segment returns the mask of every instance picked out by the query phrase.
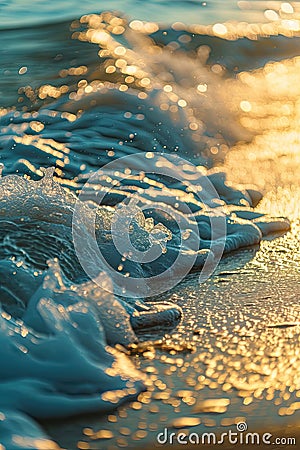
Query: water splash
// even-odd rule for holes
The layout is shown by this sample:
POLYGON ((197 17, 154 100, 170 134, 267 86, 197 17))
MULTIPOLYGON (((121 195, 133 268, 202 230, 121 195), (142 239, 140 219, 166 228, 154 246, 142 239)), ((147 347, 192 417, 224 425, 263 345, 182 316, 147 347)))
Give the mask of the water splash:
MULTIPOLYGON (((233 26, 187 29, 179 24, 168 29, 167 34, 156 24, 129 22, 123 17, 108 13, 100 16, 90 15, 72 24, 73 40, 67 49, 73 58, 78 45, 89 46, 89 52, 81 51, 76 63, 59 67, 50 85, 48 71, 45 81, 32 79, 32 86, 17 82, 19 100, 14 109, 0 110, 0 158, 5 164, 0 182, 0 271, 1 275, 0 360, 6 362, 0 376, 1 444, 9 448, 53 445, 30 418, 57 417, 92 411, 107 411, 144 389, 144 377, 132 367, 128 358, 111 347, 116 344, 126 345, 137 342, 136 333, 157 327, 162 332, 180 322, 181 310, 176 305, 115 297, 110 278, 100 270, 97 284, 88 280, 74 252, 71 225, 78 192, 92 172, 118 157, 143 151, 147 154, 147 166, 123 167, 132 173, 126 184, 122 174, 103 171, 100 185, 91 186, 91 191, 104 190, 107 202, 99 208, 87 194, 81 206, 86 218, 97 209, 96 233, 99 245, 106 249, 109 260, 118 267, 120 262, 111 245, 111 226, 118 202, 135 198, 149 207, 150 213, 133 216, 133 238, 144 244, 142 237, 160 245, 163 251, 162 267, 167 267, 180 245, 174 224, 169 217, 150 208, 158 202, 172 209, 177 219, 187 224, 184 236, 186 256, 194 252, 189 246, 191 217, 186 214, 188 204, 201 237, 194 268, 202 267, 211 246, 211 217, 225 214, 227 231, 225 248, 227 252, 260 242, 264 235, 289 229, 287 220, 269 218, 252 210, 262 196, 250 186, 239 187, 229 186, 224 173, 209 167, 222 159, 230 144, 260 134, 249 146, 259 143, 270 123, 277 119, 277 132, 270 137, 275 141, 284 128, 291 147, 298 138, 295 128, 298 118, 298 102, 293 102, 299 92, 297 81, 299 58, 268 65, 255 72, 243 72, 234 78, 207 48, 207 36, 193 39, 190 35, 203 32, 228 39, 252 35, 277 34, 284 29, 298 33, 282 26, 239 29, 233 26), (174 172, 182 172, 185 183, 173 183, 170 179, 147 176, 153 171, 151 154, 161 152, 161 165, 169 164, 166 155, 176 151, 196 163, 197 169, 170 167, 174 172), (216 198, 201 202, 189 187, 201 174, 209 179, 217 193, 216 198), (294 118, 288 131, 285 114, 294 118), (90 64, 83 62, 82 54, 92 59, 90 64)), ((154 267, 127 263, 125 269, 142 277, 154 267)), ((248 48, 257 48, 254 41, 240 46, 240 61, 245 60, 248 48)), ((30 65, 27 70, 17 71, 19 77, 31 76, 30 65)), ((82 222, 82 234, 89 233, 82 222)))

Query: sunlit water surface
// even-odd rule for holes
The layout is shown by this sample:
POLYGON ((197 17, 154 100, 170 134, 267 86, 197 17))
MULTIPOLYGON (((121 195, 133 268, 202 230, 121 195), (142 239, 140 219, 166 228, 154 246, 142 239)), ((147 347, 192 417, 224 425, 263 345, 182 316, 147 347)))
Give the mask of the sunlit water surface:
MULTIPOLYGON (((110 2, 110 8, 121 12, 103 12, 103 2, 1 2, 0 159, 3 165, 0 200, 1 343, 0 402, 0 442, 6 449, 55 448, 34 419, 64 418, 75 414, 110 411, 132 397, 132 409, 146 415, 136 429, 115 437, 116 430, 102 432, 87 427, 78 448, 88 448, 88 439, 114 438, 117 445, 132 447, 158 430, 145 413, 161 413, 160 421, 171 411, 181 417, 180 427, 190 425, 180 416, 206 412, 194 405, 210 396, 232 398, 230 420, 202 419, 205 426, 228 426, 244 415, 254 416, 258 400, 271 400, 271 415, 293 416, 299 408, 298 346, 299 310, 296 304, 298 255, 299 178, 295 170, 299 158, 300 88, 299 78, 300 58, 299 53, 300 15, 298 2, 167 2, 110 2), (113 295, 110 277, 102 272, 100 287, 89 280, 77 259, 73 245, 71 224, 77 195, 90 174, 116 158, 139 152, 147 154, 149 173, 153 152, 160 152, 162 165, 167 154, 178 154, 194 165, 196 174, 208 175, 219 197, 214 205, 201 205, 194 194, 187 195, 184 185, 173 185, 168 179, 145 176, 144 168, 132 167, 131 182, 125 183, 120 174, 104 172, 99 190, 107 191, 106 204, 97 211, 97 239, 116 270, 145 277, 167 268, 180 248, 176 228, 166 216, 154 211, 154 200, 174 208, 176 218, 191 226, 199 226, 201 244, 196 252, 195 269, 200 270, 212 242, 209 219, 218 211, 226 216, 228 236, 224 251, 228 252, 259 243, 263 237, 288 230, 289 222, 252 212, 261 197, 252 184, 270 192, 261 203, 261 210, 273 216, 289 216, 293 230, 278 241, 263 241, 261 252, 247 251, 222 262, 218 274, 201 287, 196 278, 190 278, 173 293, 150 302, 113 295), (147 245, 155 233, 166 245, 158 266, 153 267, 124 260, 111 247, 109 231, 116 203, 133 195, 153 209, 147 216, 135 216, 133 239, 137 246, 147 245), (273 284, 285 287, 278 270, 288 276, 295 292, 283 287, 275 302, 273 284), (213 166, 222 165, 225 159, 228 178, 235 186, 224 185, 224 175, 213 166), (196 350, 196 355, 186 366, 181 352, 196 350), (113 348, 117 345, 130 346, 133 358, 113 348), (272 297, 273 313, 266 304, 260 309, 258 302, 272 297), (186 203, 192 208, 196 218, 183 216, 186 203), (151 345, 137 342, 156 339, 168 337, 151 345), (169 331, 178 325, 183 312, 183 321, 175 333, 169 331), (272 362, 286 353, 279 365, 272 362), (151 400, 163 401, 157 408, 151 400)), ((93 207, 83 203, 84 216, 90 217, 93 207)), ((224 399, 220 414, 226 413, 230 401, 224 399)), ((125 422, 127 412, 121 409, 118 416, 125 422)), ((115 423, 118 417, 110 414, 109 421, 115 423)), ((191 253, 188 240, 184 251, 191 253)), ((88 233, 83 224, 82 235, 88 233)), ((104 448, 101 439, 97 448, 104 448)))

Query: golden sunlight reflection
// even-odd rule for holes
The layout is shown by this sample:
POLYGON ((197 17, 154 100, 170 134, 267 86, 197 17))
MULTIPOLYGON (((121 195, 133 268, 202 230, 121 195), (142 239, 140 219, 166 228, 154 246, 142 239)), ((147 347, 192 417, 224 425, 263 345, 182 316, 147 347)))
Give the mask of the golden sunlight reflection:
MULTIPOLYGON (((177 21, 166 30, 158 23, 127 19, 111 12, 85 15, 71 24, 72 42, 89 49, 96 57, 92 65, 83 59, 72 59, 57 70, 57 76, 38 86, 26 84, 18 90, 20 111, 0 109, 0 117, 10 114, 11 121, 4 122, 2 130, 10 150, 15 151, 18 166, 26 173, 25 178, 40 177, 46 174, 39 164, 43 160, 55 167, 55 180, 74 190, 81 187, 89 170, 95 170, 102 154, 109 161, 128 151, 144 150, 148 165, 154 164, 156 150, 167 151, 175 127, 189 156, 194 156, 200 173, 207 174, 202 162, 218 166, 228 174, 226 189, 231 184, 246 193, 259 188, 265 195, 254 212, 219 199, 218 209, 235 218, 240 214, 255 214, 252 227, 259 232, 260 217, 257 211, 291 219, 291 229, 276 240, 263 239, 259 248, 249 247, 222 260, 210 279, 201 285, 193 274, 178 287, 162 295, 184 309, 184 317, 175 331, 161 339, 145 333, 145 339, 128 345, 104 348, 115 361, 103 371, 108 380, 117 376, 127 381, 124 388, 110 388, 98 395, 108 408, 131 396, 136 396, 132 402, 84 427, 77 449, 93 448, 93 441, 110 441, 112 449, 129 446, 131 442, 152 438, 162 424, 177 429, 188 427, 227 427, 252 418, 258 421, 263 417, 271 423, 283 417, 296 417, 300 409, 299 345, 300 333, 300 309, 298 299, 300 248, 300 174, 300 55, 274 61, 256 54, 260 63, 250 70, 247 64, 230 70, 222 58, 212 57, 214 41, 226 46, 241 37, 241 59, 246 60, 256 41, 262 42, 262 52, 274 45, 271 36, 300 38, 300 2, 264 2, 264 23, 230 22, 187 26, 177 21), (155 133, 160 127, 168 130, 160 149, 155 133), (94 129, 90 124, 89 109, 95 107, 97 116, 94 129), (148 391, 138 394, 135 382, 141 379, 148 391), (28 112, 37 105, 43 105, 39 112, 28 112), (82 160, 75 152, 79 147, 82 152, 82 160), (78 162, 76 177, 71 172, 78 162)), ((209 208, 195 200, 189 186, 186 190, 169 187, 149 175, 143 166, 139 173, 127 167, 124 172, 103 170, 92 189, 104 192, 108 183, 111 195, 120 195, 124 174, 131 175, 132 195, 145 192, 141 182, 148 183, 147 193, 159 202, 161 190, 175 209, 182 202, 193 202, 194 207, 209 208)), ((171 230, 142 215, 136 217, 149 234, 155 227, 162 239, 162 253, 166 252, 165 242, 172 239, 171 230)), ((110 231, 114 209, 111 204, 97 214, 97 231, 110 231)), ((23 62, 18 66, 17 75, 23 82, 29 71, 23 62)), ((238 1, 241 10, 254 8, 252 1, 238 1)), ((168 162, 160 156, 155 168, 168 167, 168 162)), ((36 442, 36 448, 50 448, 51 441, 36 442)), ((20 336, 25 339, 31 330, 25 326, 20 329, 20 336)), ((55 283, 65 288, 59 272, 55 273, 55 283)), ((118 272, 125 270, 124 258, 116 265, 118 272)), ((181 241, 190 238, 191 230, 186 229, 181 241)), ((17 349, 24 354, 30 350, 20 344, 17 349)), ((194 175, 186 173, 187 184, 194 175)), ((2 318, 7 318, 9 313, 1 312, 2 318)), ((30 445, 16 436, 21 444, 30 445)), ((123 324, 118 318, 116 328, 123 324)))
MULTIPOLYGON (((222 160, 228 149, 228 143, 251 140, 255 134, 255 145, 266 133, 273 142, 284 135, 284 148, 293 147, 298 138, 297 124, 299 123, 300 105, 299 100, 300 94, 299 79, 300 57, 268 63, 262 68, 252 71, 242 71, 234 78, 228 78, 226 67, 217 62, 208 67, 207 62, 211 49, 206 45, 202 45, 190 52, 180 52, 181 45, 186 45, 191 37, 188 33, 214 35, 229 40, 245 37, 255 40, 261 37, 282 34, 286 36, 299 36, 296 24, 300 16, 300 10, 287 3, 278 3, 274 6, 279 19, 260 24, 230 23, 200 26, 196 25, 186 26, 178 21, 172 25, 172 29, 180 34, 163 47, 156 43, 150 36, 160 29, 157 24, 134 20, 130 22, 125 18, 109 12, 82 16, 79 21, 74 21, 71 27, 74 39, 95 44, 95 52, 98 47, 99 65, 91 73, 85 64, 63 69, 58 73, 63 82, 60 86, 42 85, 37 90, 28 85, 19 89, 21 104, 26 96, 32 102, 37 100, 50 101, 68 96, 72 104, 66 105, 70 113, 64 113, 67 120, 75 121, 90 100, 91 105, 97 104, 96 93, 108 94, 111 89, 117 89, 121 92, 132 92, 140 99, 155 98, 160 110, 171 116, 173 121, 182 123, 182 117, 186 119, 186 126, 183 130, 204 155, 222 160), (209 123, 220 132, 212 134, 209 127, 209 123), (177 51, 181 58, 176 58, 177 51)), ((37 136, 34 143, 42 150, 57 155, 61 169, 66 163, 64 156, 55 153, 61 149, 51 148, 48 142, 42 140, 37 144, 37 136)), ((32 130, 39 133, 44 125, 33 121, 31 125, 32 130)), ((25 136, 18 139, 29 146, 29 136, 25 136)), ((68 153, 66 146, 62 150, 64 154, 68 153)), ((243 1, 240 7, 246 7, 243 1)))
MULTIPOLYGON (((292 221, 292 228, 290 234, 282 238, 282 245, 264 243, 265 252, 272 251, 276 257, 276 263, 282 268, 299 271, 299 252, 300 182, 300 176, 298 168, 300 164, 300 106, 299 102, 300 92, 299 78, 300 56, 295 58, 267 64, 265 67, 251 72, 241 72, 238 77, 238 82, 234 84, 237 96, 241 99, 240 103, 241 115, 240 120, 243 126, 253 133, 253 139, 249 142, 238 142, 231 149, 226 158, 226 168, 230 181, 236 183, 242 183, 246 180, 259 188, 264 194, 263 200, 259 205, 259 210, 275 216, 288 216, 292 221)), ((266 261, 259 256, 252 261, 262 270, 268 270, 266 261)), ((298 326, 299 322, 295 321, 290 323, 280 322, 278 326, 289 328, 293 326, 298 326)), ((280 415, 293 414, 295 410, 291 408, 281 408, 280 415)), ((278 323, 275 316, 269 327, 276 327, 278 323)), ((276 373, 272 371, 272 376, 276 378, 276 373)))

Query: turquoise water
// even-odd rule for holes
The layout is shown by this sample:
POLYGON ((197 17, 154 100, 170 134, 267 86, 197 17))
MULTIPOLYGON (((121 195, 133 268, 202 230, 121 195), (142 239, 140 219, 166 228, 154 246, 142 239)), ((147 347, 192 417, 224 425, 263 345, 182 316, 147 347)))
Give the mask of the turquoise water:
POLYGON ((153 0, 146 3, 140 0, 127 0, 123 1, 113 0, 108 2, 88 0, 81 2, 77 0, 68 0, 48 2, 41 0, 34 0, 30 2, 20 0, 6 1, 1 0, 0 4, 1 28, 11 28, 38 25, 46 23, 55 23, 69 19, 74 19, 83 14, 98 13, 108 9, 113 10, 121 11, 133 18, 164 23, 171 23, 177 21, 181 21, 185 23, 199 23, 206 24, 230 20, 245 21, 267 21, 263 14, 266 9, 269 9, 268 2, 264 1, 252 1, 212 0, 205 1, 191 0, 181 1, 183 0, 153 0))
POLYGON ((129 347, 146 337, 161 338, 176 327, 184 313, 177 305, 162 301, 164 293, 174 287, 192 270, 199 273, 199 283, 211 275, 222 255, 247 246, 259 244, 263 237, 289 228, 289 222, 282 218, 270 218, 252 211, 262 197, 253 185, 234 186, 226 184, 226 175, 216 168, 234 145, 262 138, 271 120, 280 129, 296 132, 297 114, 295 121, 289 119, 299 96, 299 4, 259 2, 109 2, 110 13, 105 2, 2 2, 0 6, 1 22, 0 99, 0 160, 2 167, 0 202, 0 341, 0 443, 8 449, 40 448, 48 439, 35 420, 62 417, 89 412, 110 410, 145 389, 149 381, 115 345, 129 347))

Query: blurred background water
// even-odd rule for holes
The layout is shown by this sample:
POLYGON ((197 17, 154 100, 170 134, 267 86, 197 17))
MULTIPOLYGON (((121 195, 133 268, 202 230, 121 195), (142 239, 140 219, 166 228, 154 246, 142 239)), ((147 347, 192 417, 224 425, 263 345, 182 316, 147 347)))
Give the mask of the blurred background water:
POLYGON ((292 8, 298 8, 297 2, 288 3, 277 1, 249 0, 249 1, 215 0, 202 1, 194 0, 151 0, 146 3, 140 0, 114 0, 107 2, 99 0, 87 0, 83 2, 76 0, 67 0, 48 2, 41 0, 34 0, 30 2, 19 0, 6 1, 0 0, 1 28, 12 28, 60 22, 69 19, 73 19, 83 14, 96 13, 105 10, 115 10, 124 12, 133 18, 150 21, 169 23, 176 21, 181 21, 187 24, 198 23, 206 24, 231 20, 251 22, 264 22, 268 20, 268 10, 274 10, 273 14, 269 12, 269 17, 275 18, 275 11, 279 9, 291 14, 292 8))
MULTIPOLYGON (((90 1, 82 2, 74 1, 46 2, 0 1, 0 35, 1 39, 0 62, 0 105, 3 115, 11 107, 21 111, 34 110, 60 99, 77 99, 83 94, 89 94, 100 90, 106 82, 114 84, 124 92, 131 88, 137 88, 146 93, 161 90, 168 94, 168 99, 160 109, 169 113, 179 108, 183 114, 187 112, 184 96, 198 96, 198 110, 194 115, 202 117, 202 124, 193 125, 199 136, 207 128, 209 135, 216 137, 219 132, 230 143, 247 135, 237 131, 236 125, 240 125, 240 114, 252 115, 245 103, 240 104, 234 96, 224 97, 228 78, 241 80, 244 71, 262 68, 269 62, 283 60, 298 56, 300 39, 300 2, 256 1, 156 1, 144 3, 139 1, 113 2, 90 1), (164 82, 170 84, 173 91, 180 90, 177 99, 164 89, 164 82), (119 12, 96 19, 97 15, 109 8, 119 12), (113 52, 118 43, 123 49, 120 54, 113 52), (235 113, 234 123, 230 118, 233 109, 235 113), (183 104, 176 105, 182 95, 183 104), (219 127, 225 116, 226 124, 219 127), (131 49, 130 62, 124 55, 129 55, 131 49), (137 77, 133 72, 140 68, 137 77), (201 108, 207 113, 204 119, 201 108), (174 105, 165 106, 170 100, 174 105), (179 58, 183 62, 179 70, 179 58), (158 58, 157 49, 162 53, 158 58)), ((268 74, 273 83, 267 83, 267 91, 271 89, 275 81, 282 90, 282 81, 268 74)), ((244 87, 250 84, 243 81, 244 87)))

